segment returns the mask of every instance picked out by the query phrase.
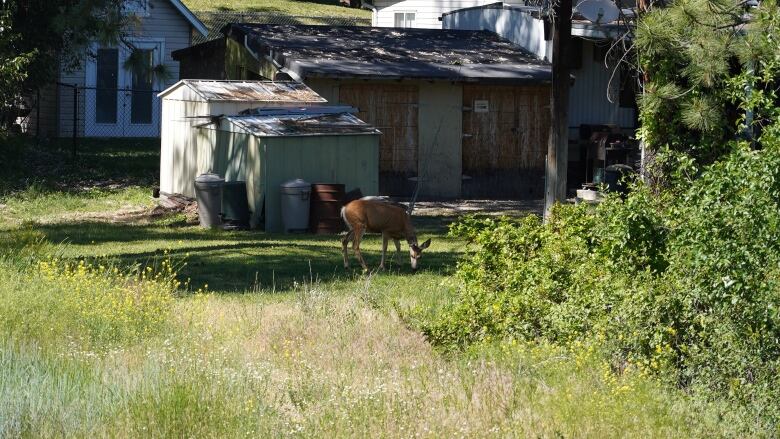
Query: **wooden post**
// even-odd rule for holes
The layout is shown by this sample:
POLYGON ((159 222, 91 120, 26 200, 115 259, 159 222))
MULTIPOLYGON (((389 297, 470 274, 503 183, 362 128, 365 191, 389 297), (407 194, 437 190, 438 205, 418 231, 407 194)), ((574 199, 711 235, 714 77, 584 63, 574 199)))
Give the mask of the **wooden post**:
POLYGON ((78 85, 74 83, 73 89, 74 93, 73 104, 73 122, 72 145, 72 154, 74 158, 77 156, 77 141, 78 117, 78 85))
POLYGON ((572 0, 557 0, 553 8, 554 13, 553 34, 552 77, 551 110, 551 125, 546 166, 545 203, 544 216, 546 221, 555 202, 565 201, 567 182, 568 142, 568 113, 570 78, 570 72, 565 57, 570 46, 571 30, 572 0))

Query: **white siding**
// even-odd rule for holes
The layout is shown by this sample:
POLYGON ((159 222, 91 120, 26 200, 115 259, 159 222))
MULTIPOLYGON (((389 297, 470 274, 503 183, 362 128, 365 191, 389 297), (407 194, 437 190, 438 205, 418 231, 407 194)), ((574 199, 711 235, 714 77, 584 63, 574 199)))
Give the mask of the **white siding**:
MULTIPOLYGON (((414 12, 416 15, 413 27, 420 28, 442 29, 442 22, 438 20, 443 14, 458 9, 485 5, 495 3, 497 0, 380 0, 373 1, 376 10, 375 16, 373 20, 373 25, 381 27, 394 27, 394 14, 397 12, 414 12)), ((513 5, 519 5, 523 4, 523 0, 507 0, 503 3, 513 5)))
MULTIPOLYGON (((582 45, 582 68, 571 71, 575 81, 570 93, 569 117, 568 126, 573 129, 572 134, 577 134, 574 130, 582 124, 607 124, 616 125, 622 128, 634 128, 634 109, 619 107, 618 91, 620 78, 617 72, 610 82, 615 65, 605 67, 603 60, 595 62, 593 56, 594 42, 583 38, 582 45), (613 102, 608 101, 608 90, 613 102)), ((552 41, 544 41, 544 31, 543 22, 518 9, 483 8, 467 10, 447 15, 443 21, 444 29, 487 30, 494 32, 533 53, 539 58, 548 60, 552 58, 552 41)))
POLYGON ((542 20, 536 19, 528 14, 515 9, 486 8, 482 9, 472 9, 446 15, 442 21, 444 29, 475 30, 486 30, 494 32, 533 53, 540 59, 551 60, 552 42, 544 40, 544 25, 542 20))
MULTIPOLYGON (((179 63, 171 58, 171 52, 190 46, 192 28, 189 22, 171 4, 169 0, 149 0, 150 4, 149 15, 141 19, 140 27, 129 32, 132 38, 151 38, 164 40, 164 50, 162 62, 171 74, 170 78, 166 80, 163 89, 173 84, 179 80, 179 63)), ((59 87, 59 134, 68 136, 72 134, 73 106, 74 95, 72 87, 59 87)), ((82 68, 72 72, 60 71, 60 82, 85 87, 86 75, 85 69, 82 68)), ((83 94, 79 96, 77 129, 79 137, 84 134, 85 101, 83 94)))

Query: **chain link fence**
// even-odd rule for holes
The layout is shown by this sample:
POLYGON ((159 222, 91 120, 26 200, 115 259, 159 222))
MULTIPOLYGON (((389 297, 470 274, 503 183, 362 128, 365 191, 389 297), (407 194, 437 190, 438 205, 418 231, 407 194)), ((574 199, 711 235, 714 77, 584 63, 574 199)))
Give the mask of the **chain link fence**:
POLYGON ((96 137, 100 138, 123 137, 152 138, 160 136, 161 102, 157 96, 160 90, 139 88, 107 88, 89 87, 64 83, 57 83, 51 86, 43 87, 25 96, 27 110, 25 116, 17 119, 16 123, 22 132, 38 138, 72 138, 75 145, 81 137, 96 137))
POLYGON ((220 30, 226 25, 230 23, 286 24, 291 25, 301 24, 308 25, 353 26, 371 26, 371 18, 366 18, 342 16, 300 16, 258 12, 232 12, 196 11, 195 13, 207 27, 209 31, 208 36, 196 35, 193 39, 193 44, 197 44, 221 37, 220 30))

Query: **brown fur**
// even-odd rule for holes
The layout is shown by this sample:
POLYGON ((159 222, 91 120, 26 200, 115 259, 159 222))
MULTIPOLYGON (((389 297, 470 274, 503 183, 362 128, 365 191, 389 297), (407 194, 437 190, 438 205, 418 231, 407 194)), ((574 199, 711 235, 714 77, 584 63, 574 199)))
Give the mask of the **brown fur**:
POLYGON ((416 232, 409 216, 403 206, 398 204, 375 199, 361 199, 350 202, 342 210, 342 216, 350 230, 342 241, 345 268, 349 266, 347 248, 349 241, 353 240, 353 249, 363 268, 367 270, 367 267, 360 251, 360 243, 365 232, 374 233, 381 233, 383 237, 382 258, 379 268, 384 268, 384 264, 387 245, 389 238, 394 241, 397 252, 400 252, 400 240, 404 238, 410 246, 410 253, 413 263, 413 268, 422 251, 430 244, 430 240, 426 241, 422 246, 418 246, 416 232))

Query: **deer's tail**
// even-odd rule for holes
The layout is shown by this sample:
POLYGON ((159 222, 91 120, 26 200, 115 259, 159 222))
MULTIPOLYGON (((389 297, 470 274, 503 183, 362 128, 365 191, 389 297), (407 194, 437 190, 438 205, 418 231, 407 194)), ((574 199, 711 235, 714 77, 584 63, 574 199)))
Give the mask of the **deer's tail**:
POLYGON ((346 225, 349 230, 352 230, 352 227, 349 221, 347 220, 346 215, 346 205, 341 208, 340 213, 342 219, 346 225))

